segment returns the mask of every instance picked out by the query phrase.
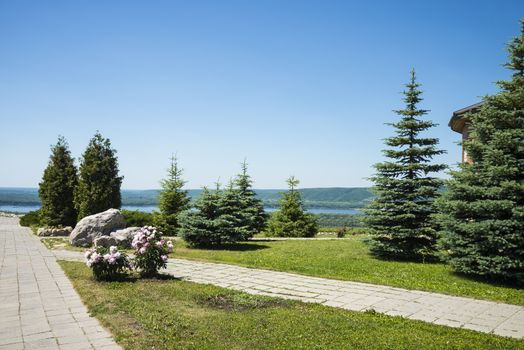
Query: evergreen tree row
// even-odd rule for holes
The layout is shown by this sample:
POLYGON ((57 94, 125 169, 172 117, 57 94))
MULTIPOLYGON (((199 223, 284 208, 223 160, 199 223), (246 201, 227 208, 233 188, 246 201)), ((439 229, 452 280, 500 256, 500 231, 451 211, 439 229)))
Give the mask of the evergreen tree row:
POLYGON ((121 207, 121 197, 120 190, 122 179, 118 174, 118 164, 115 150, 111 146, 110 140, 103 138, 98 131, 90 141, 80 160, 80 166, 78 171, 69 150, 68 144, 64 137, 60 136, 56 145, 51 147, 51 155, 39 186, 39 194, 42 204, 40 211, 40 223, 47 226, 73 226, 82 218, 108 209, 121 207))
POLYGON ((445 183, 444 195, 440 197, 440 189, 444 183, 430 174, 446 169, 445 165, 431 162, 433 157, 443 153, 437 147, 439 139, 424 137, 420 135, 436 124, 420 118, 428 112, 416 106, 423 99, 413 71, 404 96, 406 108, 395 112, 402 118, 392 125, 397 135, 384 140, 389 148, 384 151, 387 161, 375 165, 376 173, 372 178, 376 197, 367 210, 365 221, 372 234, 371 251, 378 256, 402 259, 427 259, 436 257, 439 252, 459 272, 484 277, 494 278, 524 284, 524 20, 521 20, 521 34, 508 44, 509 61, 505 66, 512 71, 511 80, 498 82, 500 93, 485 97, 479 111, 466 116, 470 122, 470 138, 463 143, 471 163, 462 163, 457 171, 451 171, 451 179, 445 183))
POLYGON ((263 230, 266 224, 267 217, 261 200, 256 198, 252 187, 252 181, 247 172, 247 164, 244 160, 242 164, 242 172, 223 190, 218 183, 216 189, 210 190, 204 187, 202 194, 195 202, 193 210, 186 210, 180 217, 180 236, 191 246, 203 246, 237 242, 247 240, 257 233, 263 230))
POLYGON ((447 190, 442 199, 441 204, 442 243, 448 261, 459 272, 480 276, 508 280, 524 285, 524 20, 521 20, 521 34, 508 44, 509 61, 505 66, 512 71, 511 79, 497 82, 500 89, 499 93, 484 98, 484 102, 479 111, 468 116, 472 127, 470 139, 463 144, 472 163, 463 163, 458 170, 451 172, 452 178, 447 183, 447 190))

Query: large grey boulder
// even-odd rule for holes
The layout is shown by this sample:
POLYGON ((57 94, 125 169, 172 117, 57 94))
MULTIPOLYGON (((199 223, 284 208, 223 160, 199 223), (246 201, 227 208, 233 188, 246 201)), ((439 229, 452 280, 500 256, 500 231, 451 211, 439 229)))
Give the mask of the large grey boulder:
POLYGON ((131 244, 135 234, 142 228, 139 227, 127 227, 129 228, 122 229, 112 232, 111 232, 110 236, 116 239, 117 245, 123 248, 131 248, 131 244))
POLYGON ((95 238, 102 236, 109 236, 111 232, 121 229, 125 227, 125 221, 123 216, 119 210, 115 209, 108 209, 106 211, 86 217, 79 221, 70 235, 70 241, 73 246, 79 246, 88 247, 92 245, 95 238))
POLYGON ((97 247, 106 247, 108 248, 112 246, 117 246, 117 241, 114 237, 108 236, 101 236, 94 239, 94 246, 97 247))
POLYGON ((66 237, 70 235, 73 229, 69 226, 62 228, 39 228, 37 232, 37 235, 41 237, 59 237, 61 236, 66 237))

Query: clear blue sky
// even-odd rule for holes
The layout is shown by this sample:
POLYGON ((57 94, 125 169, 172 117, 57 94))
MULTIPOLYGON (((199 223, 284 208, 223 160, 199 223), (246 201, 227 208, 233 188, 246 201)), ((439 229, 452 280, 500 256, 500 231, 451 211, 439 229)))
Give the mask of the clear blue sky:
POLYGON ((292 173, 301 180, 301 187, 366 186, 373 171, 372 164, 381 160, 382 140, 393 132, 385 123, 398 118, 391 110, 403 107, 400 94, 413 66, 425 91, 422 107, 432 110, 428 117, 441 125, 430 131, 449 153, 438 160, 454 165, 460 160, 459 137, 446 126, 452 112, 498 90, 493 82, 510 75, 501 65, 506 61, 505 43, 519 32, 519 18, 524 16, 524 1, 123 1, 4 1, 0 2, 0 186, 36 187, 48 160, 49 148, 61 133, 68 139, 73 155, 78 158, 97 129, 117 148, 124 188, 157 188, 172 152, 177 152, 190 189, 212 184, 219 176, 224 182, 238 171, 240 163, 246 156, 257 188, 285 188, 285 179, 292 173))

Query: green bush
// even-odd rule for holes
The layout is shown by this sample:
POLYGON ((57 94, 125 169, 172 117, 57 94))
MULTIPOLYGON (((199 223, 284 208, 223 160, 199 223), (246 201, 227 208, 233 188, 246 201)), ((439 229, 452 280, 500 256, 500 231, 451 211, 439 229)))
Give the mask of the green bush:
POLYGON ((124 217, 127 227, 138 227, 149 226, 153 225, 154 219, 154 213, 143 212, 138 210, 124 210, 120 211, 124 217))
POLYGON ((126 272, 131 268, 127 255, 123 252, 119 252, 116 247, 113 246, 109 248, 105 247, 96 247, 86 251, 84 256, 85 256, 87 266, 91 268, 94 276, 96 280, 115 280, 121 277, 125 276, 126 272))
POLYGON ((23 226, 27 227, 36 226, 40 226, 40 210, 36 210, 34 211, 30 211, 20 218, 20 225, 23 226))
POLYGON ((155 276, 160 268, 167 268, 168 254, 173 251, 173 245, 171 241, 166 241, 161 237, 161 233, 155 227, 147 226, 140 229, 134 237, 132 244, 132 246, 135 250, 134 268, 138 270, 142 276, 147 277, 155 276))

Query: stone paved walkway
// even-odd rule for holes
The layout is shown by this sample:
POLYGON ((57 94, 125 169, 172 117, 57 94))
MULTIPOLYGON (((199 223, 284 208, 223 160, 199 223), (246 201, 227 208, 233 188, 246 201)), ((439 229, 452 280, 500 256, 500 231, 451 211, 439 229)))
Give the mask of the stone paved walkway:
POLYGON ((33 235, 29 229, 20 227, 17 218, 0 217, 0 349, 120 349, 111 336, 99 323, 95 318, 89 316, 86 309, 72 285, 56 262, 54 255, 33 235))
MULTIPOLYGON (((184 280, 238 290, 257 295, 263 295, 323 304, 329 306, 356 311, 374 310, 381 313, 453 327, 462 328, 516 338, 524 338, 524 307, 474 299, 370 284, 311 277, 290 273, 241 267, 232 265, 192 261, 181 259, 169 259, 167 273, 184 280)), ((57 258, 82 261, 82 253, 69 251, 54 251, 57 258)))

